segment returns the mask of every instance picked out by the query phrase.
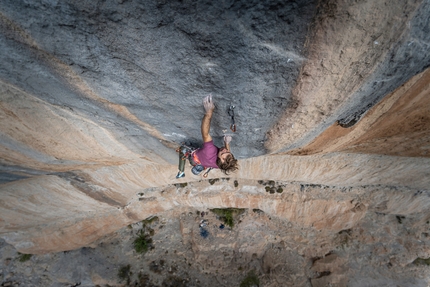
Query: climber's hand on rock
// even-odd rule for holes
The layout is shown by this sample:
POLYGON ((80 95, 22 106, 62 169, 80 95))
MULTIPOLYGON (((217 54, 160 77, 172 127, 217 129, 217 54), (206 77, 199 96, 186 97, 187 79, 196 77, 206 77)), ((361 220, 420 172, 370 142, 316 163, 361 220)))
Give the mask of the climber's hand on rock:
POLYGON ((224 139, 225 144, 229 144, 231 142, 232 138, 231 136, 227 135, 226 136, 225 134, 224 139))
POLYGON ((207 96, 206 96, 203 101, 203 103, 206 113, 211 112, 214 110, 215 106, 212 99, 212 95, 211 94, 207 96))

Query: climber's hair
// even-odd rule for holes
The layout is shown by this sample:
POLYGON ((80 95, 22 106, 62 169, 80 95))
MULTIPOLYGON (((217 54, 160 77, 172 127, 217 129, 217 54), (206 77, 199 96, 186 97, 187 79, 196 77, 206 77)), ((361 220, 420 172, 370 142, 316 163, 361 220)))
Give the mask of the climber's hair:
POLYGON ((238 170, 238 160, 234 158, 235 157, 231 154, 226 157, 224 162, 222 162, 220 158, 217 158, 216 163, 219 168, 223 173, 227 175, 231 172, 238 170))

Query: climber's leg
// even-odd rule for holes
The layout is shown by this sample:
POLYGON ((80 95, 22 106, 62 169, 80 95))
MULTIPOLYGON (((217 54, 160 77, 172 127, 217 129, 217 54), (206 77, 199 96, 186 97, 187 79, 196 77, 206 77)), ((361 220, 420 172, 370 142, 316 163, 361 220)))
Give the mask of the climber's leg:
POLYGON ((186 159, 185 158, 183 151, 185 150, 181 147, 179 150, 179 158, 178 171, 179 169, 177 176, 176 174, 176 178, 181 178, 185 176, 184 170, 185 166, 186 159))

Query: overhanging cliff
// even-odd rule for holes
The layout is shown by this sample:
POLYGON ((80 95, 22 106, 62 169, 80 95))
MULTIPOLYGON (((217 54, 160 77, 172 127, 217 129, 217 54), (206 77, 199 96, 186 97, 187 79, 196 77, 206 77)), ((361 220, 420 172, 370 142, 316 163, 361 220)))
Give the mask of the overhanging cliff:
MULTIPOLYGON (((88 245, 107 234, 152 215, 187 208, 235 207, 261 210, 270 215, 302 226, 334 233, 360 225, 367 215, 381 209, 388 214, 413 214, 420 223, 426 222, 430 179, 430 82, 429 78, 430 6, 428 1, 278 1, 120 1, 1 1, 0 6, 0 205, 0 236, 24 253, 42 253, 74 249, 88 245), (240 171, 230 176, 231 180, 247 181, 247 188, 230 189, 228 184, 213 189, 189 172, 183 180, 175 180, 177 157, 175 149, 182 141, 200 144, 200 122, 203 115, 202 98, 211 92, 216 103, 211 132, 216 144, 220 144, 224 133, 232 134, 232 150, 240 160, 240 171), (285 183, 285 194, 273 196, 256 187, 262 179, 285 183), (326 194, 321 199, 317 192, 307 196, 300 186, 324 185, 326 194), (236 132, 230 131, 230 118, 227 112, 231 105, 235 106, 236 132), (175 184, 187 182, 193 187, 178 189, 175 184), (199 196, 197 190, 210 197, 199 196), (355 189, 342 195, 349 188, 355 189)), ((226 176, 214 170, 209 178, 216 179, 226 176)))

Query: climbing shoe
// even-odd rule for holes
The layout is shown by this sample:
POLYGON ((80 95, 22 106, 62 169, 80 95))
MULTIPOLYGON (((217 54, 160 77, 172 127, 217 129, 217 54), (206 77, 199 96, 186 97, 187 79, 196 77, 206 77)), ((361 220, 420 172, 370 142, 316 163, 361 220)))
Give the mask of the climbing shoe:
POLYGON ((180 178, 185 177, 185 173, 184 172, 180 172, 180 170, 176 176, 176 178, 180 178))

